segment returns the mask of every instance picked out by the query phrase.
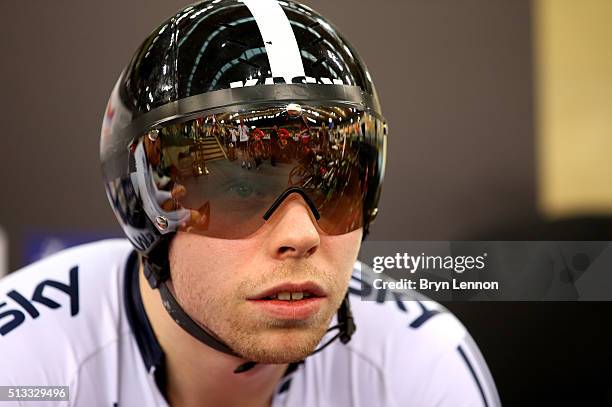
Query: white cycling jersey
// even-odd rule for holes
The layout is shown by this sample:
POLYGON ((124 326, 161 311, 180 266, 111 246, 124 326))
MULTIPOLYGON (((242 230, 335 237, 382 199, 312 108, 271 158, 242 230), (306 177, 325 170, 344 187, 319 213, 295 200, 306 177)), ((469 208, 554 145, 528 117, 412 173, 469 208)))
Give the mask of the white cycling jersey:
MULTIPOLYGON (((133 297, 133 286, 137 279, 137 258, 127 240, 106 240, 69 249, 35 263, 0 280, 0 386, 69 386, 69 401, 40 401, 36 406, 69 406, 148 407, 168 405, 159 386, 159 368, 164 356, 152 332, 139 296, 133 297)), ((357 262, 350 287, 352 310, 357 329, 349 343, 345 345, 336 341, 320 352, 308 357, 285 375, 279 383, 271 406, 454 406, 496 406, 500 404, 495 386, 480 352, 463 326, 454 316, 437 303, 423 300, 398 301, 390 291, 386 302, 377 291, 378 302, 363 300, 370 289, 368 272, 357 262)), ((1 405, 31 405, 27 402, 1 403, 1 405)))

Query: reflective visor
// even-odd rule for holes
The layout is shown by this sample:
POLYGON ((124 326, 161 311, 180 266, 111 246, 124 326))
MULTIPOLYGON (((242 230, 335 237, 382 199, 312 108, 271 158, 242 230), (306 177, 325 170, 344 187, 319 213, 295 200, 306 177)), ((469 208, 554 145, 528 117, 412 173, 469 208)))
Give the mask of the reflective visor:
POLYGON ((383 120, 369 113, 344 105, 317 106, 275 103, 254 110, 247 107, 231 109, 225 112, 201 116, 176 123, 167 123, 147 132, 132 146, 138 180, 145 209, 151 219, 155 219, 161 231, 186 231, 213 237, 233 239, 247 237, 258 230, 288 195, 298 192, 310 207, 321 229, 328 234, 337 235, 355 231, 373 218, 384 166, 386 126, 383 120))

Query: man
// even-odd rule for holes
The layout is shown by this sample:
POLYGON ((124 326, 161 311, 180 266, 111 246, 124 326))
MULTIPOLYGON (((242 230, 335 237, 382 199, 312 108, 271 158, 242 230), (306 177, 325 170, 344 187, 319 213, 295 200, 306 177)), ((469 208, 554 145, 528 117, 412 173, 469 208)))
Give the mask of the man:
POLYGON ((278 126, 274 125, 270 132, 270 163, 272 166, 276 166, 276 162, 278 158, 280 151, 280 147, 279 145, 280 141, 278 133, 278 126))
POLYGON ((242 165, 243 169, 248 163, 248 169, 250 169, 251 165, 249 160, 250 156, 249 151, 249 131, 248 127, 244 123, 241 117, 238 128, 240 144, 240 149, 242 153, 242 165))
POLYGON ((229 130, 231 137, 231 141, 228 149, 229 151, 228 155, 230 159, 232 161, 236 159, 236 155, 237 137, 237 132, 238 132, 237 128, 230 128, 229 130))
POLYGON ((105 241, 67 250, 17 272, 0 282, 0 385, 68 386, 70 402, 62 404, 77 406, 494 406, 499 404, 495 387, 477 349, 462 325, 439 305, 424 300, 379 302, 360 301, 371 289, 366 268, 356 261, 360 245, 375 217, 384 170, 387 129, 370 76, 354 50, 321 15, 301 4, 271 0, 224 0, 190 5, 162 24, 144 42, 121 75, 111 95, 101 138, 102 170, 109 201, 128 240, 105 241), (197 121, 209 122, 214 117, 221 122, 278 129, 284 133, 309 120, 314 131, 328 121, 340 132, 316 168, 332 164, 339 169, 325 178, 301 156, 254 173, 221 156, 207 160, 208 173, 173 178, 162 186, 152 183, 152 172, 167 174, 180 153, 196 143, 187 130, 197 121), (159 202, 161 188, 172 205, 159 202), (363 132, 354 131, 353 122, 363 123, 363 132), (299 167, 299 177, 293 182, 290 176, 299 167), (333 64, 324 59, 333 54, 333 64))
POLYGON ((259 170, 261 169, 260 165, 261 165, 264 158, 265 152, 265 148, 263 140, 266 134, 259 128, 254 128, 251 132, 250 137, 251 143, 250 141, 249 150, 250 155, 253 159, 255 164, 255 168, 259 170))

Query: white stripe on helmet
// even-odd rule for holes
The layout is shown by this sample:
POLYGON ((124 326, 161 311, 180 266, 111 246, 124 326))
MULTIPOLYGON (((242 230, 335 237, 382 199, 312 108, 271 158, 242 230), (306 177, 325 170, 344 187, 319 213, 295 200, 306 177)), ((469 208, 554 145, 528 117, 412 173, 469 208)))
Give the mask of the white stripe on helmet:
POLYGON ((256 22, 264 42, 271 70, 271 77, 283 77, 286 83, 291 83, 292 78, 306 75, 303 66, 299 48, 288 18, 280 5, 276 0, 241 0, 248 7, 256 22))

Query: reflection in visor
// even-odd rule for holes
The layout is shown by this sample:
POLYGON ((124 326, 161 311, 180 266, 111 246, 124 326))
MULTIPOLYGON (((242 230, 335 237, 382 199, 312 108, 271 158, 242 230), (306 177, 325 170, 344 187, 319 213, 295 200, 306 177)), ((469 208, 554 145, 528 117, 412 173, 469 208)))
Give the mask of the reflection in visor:
POLYGON ((163 213, 172 219, 182 219, 177 229, 220 238, 241 238, 252 234, 265 222, 263 215, 283 192, 290 188, 300 188, 315 205, 320 215, 319 225, 325 233, 336 235, 356 230, 364 225, 364 207, 369 189, 377 188, 381 177, 380 170, 384 157, 384 123, 372 115, 354 108, 341 106, 321 107, 302 106, 301 111, 289 110, 283 105, 274 105, 258 110, 238 110, 200 117, 152 130, 142 138, 149 169, 149 177, 155 185, 156 196, 165 196, 165 200, 158 203, 163 213))

